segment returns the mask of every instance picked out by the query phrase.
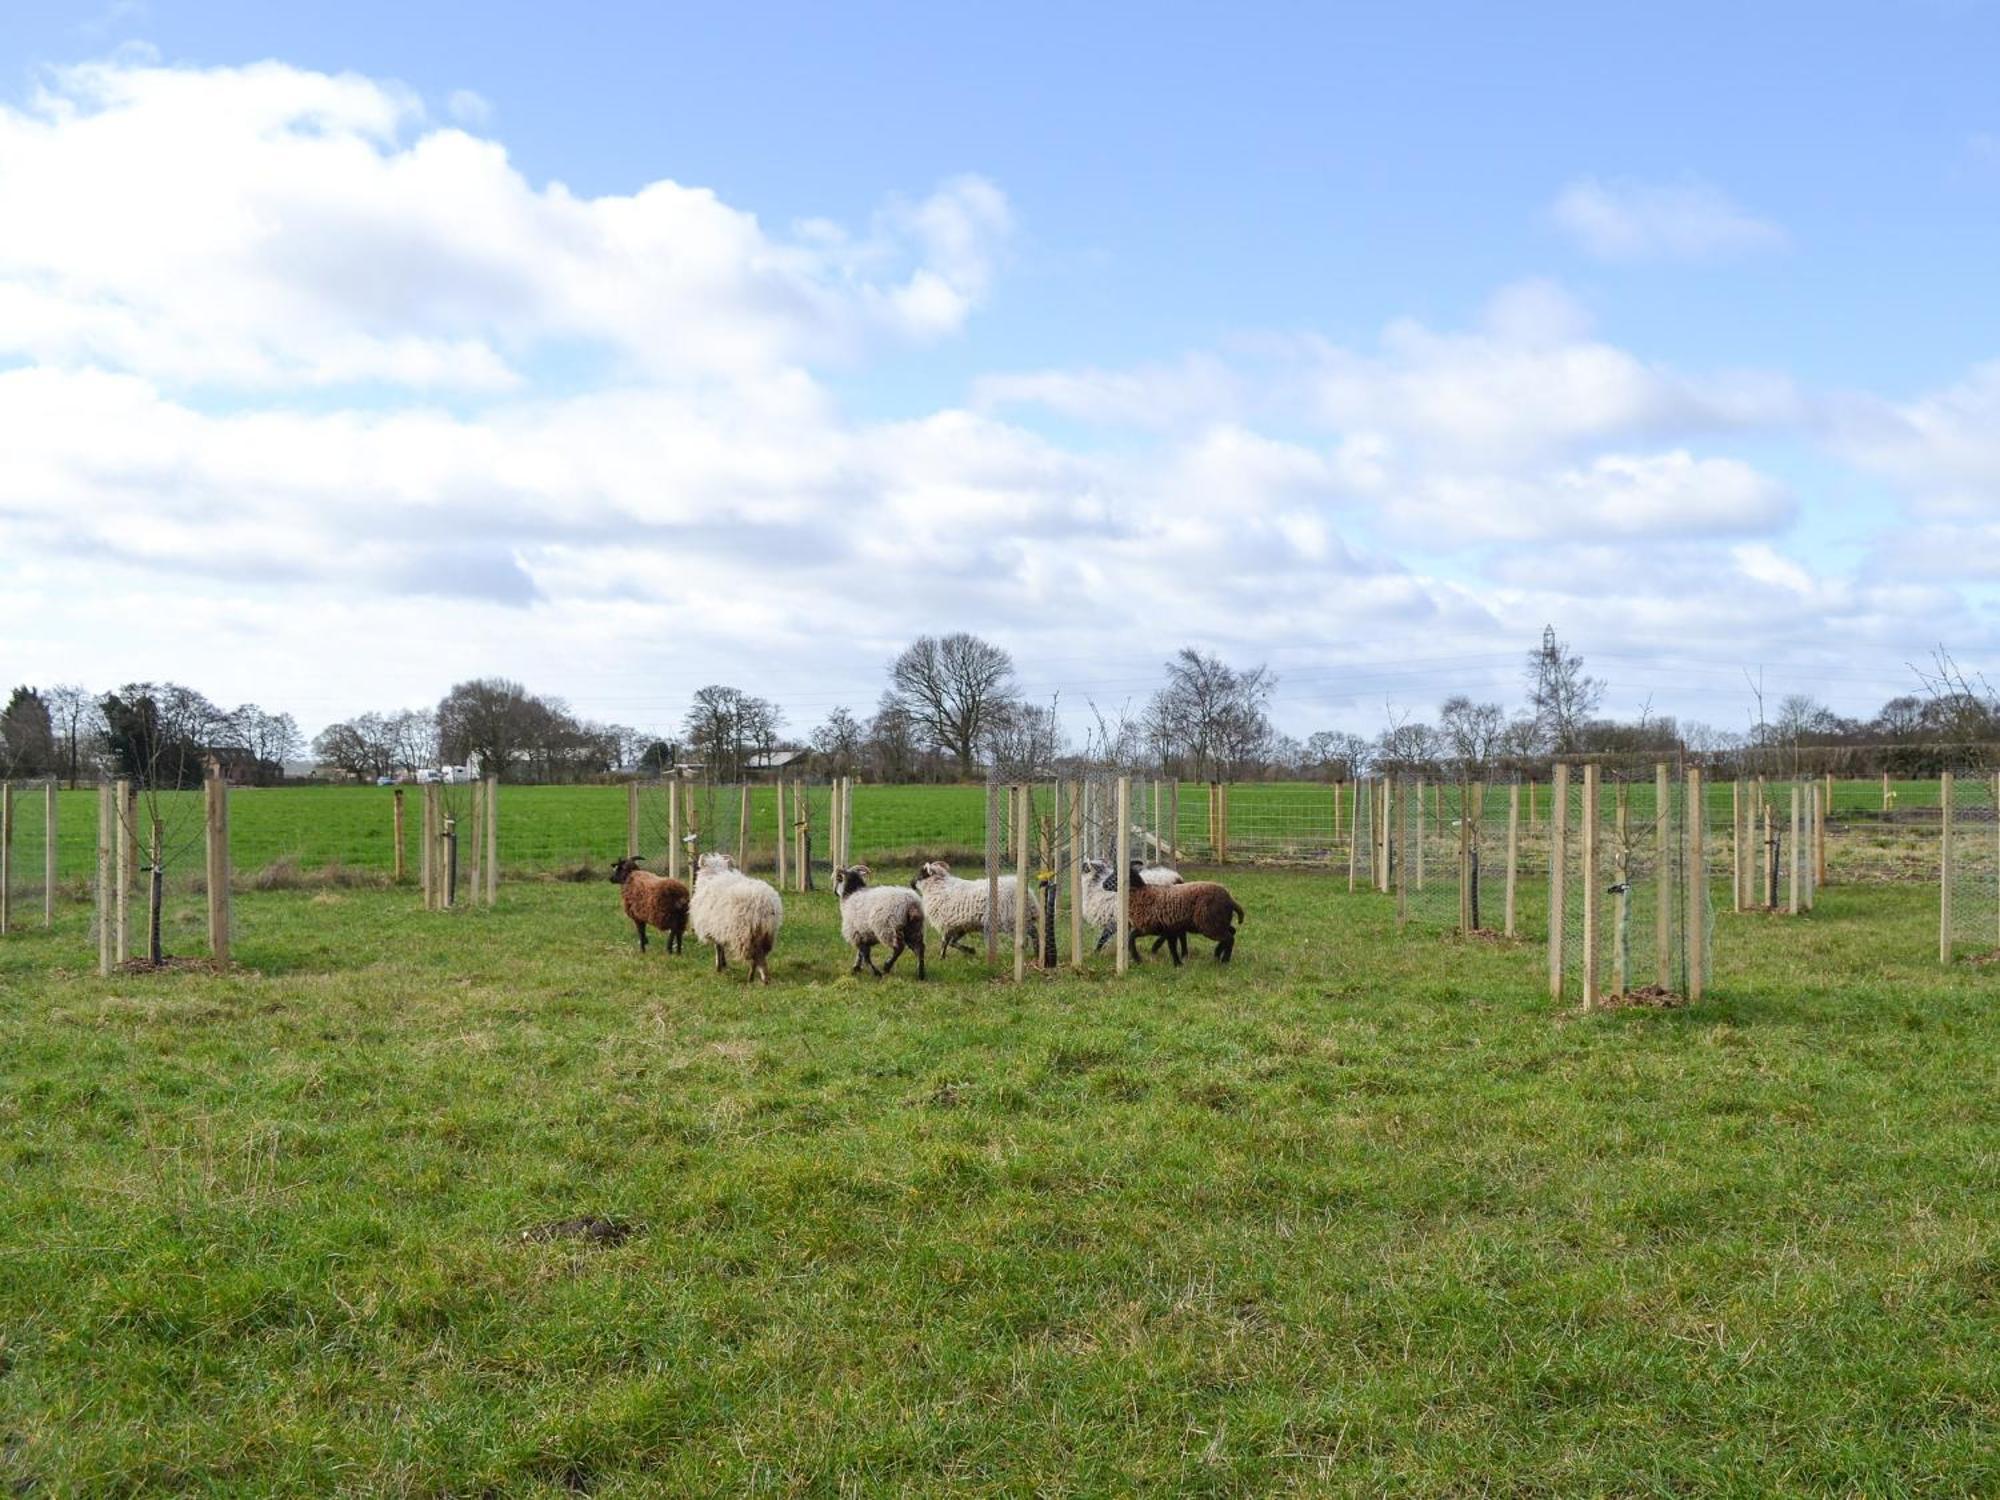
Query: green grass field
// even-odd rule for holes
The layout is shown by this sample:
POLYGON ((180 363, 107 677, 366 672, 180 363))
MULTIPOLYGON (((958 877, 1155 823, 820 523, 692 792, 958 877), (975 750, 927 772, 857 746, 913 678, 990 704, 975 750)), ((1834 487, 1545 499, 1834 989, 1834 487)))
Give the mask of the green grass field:
MULTIPOLYGON (((232 855, 239 880, 282 860, 309 871, 337 867, 359 873, 386 873, 394 866, 393 799, 390 789, 350 786, 236 790, 232 795, 232 855)), ((627 801, 624 786, 503 787, 500 846, 502 870, 524 873, 603 865, 624 851, 627 801)), ((976 786, 861 786, 854 797, 853 840, 857 857, 909 860, 924 852, 961 857, 984 849, 984 788, 976 786)), ((1312 862, 1346 846, 1334 833, 1331 787, 1305 783, 1245 783, 1229 793, 1232 850, 1249 858, 1286 857, 1312 862)), ((61 793, 58 817, 60 878, 74 885, 87 881, 94 867, 96 793, 87 789, 61 793)), ((198 868, 201 825, 198 794, 163 794, 159 804, 174 867, 198 868)), ((39 889, 43 809, 39 788, 23 789, 16 800, 16 880, 39 889)), ((700 789, 695 796, 705 839, 735 848, 741 808, 736 788, 700 789)), ((1836 782, 1835 811, 1860 832, 1875 838, 1881 798, 1878 782, 1836 782)), ((1181 839, 1188 848, 1206 851, 1208 790, 1201 784, 1182 784, 1179 801, 1181 839)), ((769 862, 777 814, 771 787, 752 789, 750 854, 760 863, 769 862)), ((649 788, 642 801, 641 847, 657 860, 667 840, 664 794, 649 788)), ((1896 782, 1897 809, 1918 817, 1937 806, 1937 782, 1896 782)), ((405 863, 414 872, 420 823, 419 788, 406 788, 405 863)), ((1730 787, 1711 784, 1707 796, 1712 827, 1726 828, 1730 821, 1730 787)), ((823 858, 828 794, 823 786, 812 791, 817 856, 823 858)), ((1631 787, 1634 817, 1650 816, 1653 794, 1649 771, 1631 787)), ((1536 788, 1536 810, 1546 824, 1550 788, 1536 788)), ((1443 790, 1442 817, 1456 817, 1456 791, 1443 790)), ((1497 792, 1488 813, 1505 817, 1497 792)), ((451 787, 447 795, 463 801, 468 791, 451 787)))
POLYGON ((242 892, 236 974, 93 975, 81 907, 0 947, 0 1478, 20 1494, 1744 1494, 2000 1494, 2000 969, 1935 966, 1935 894, 1921 886, 1831 887, 1808 919, 1721 918, 1714 995, 1693 1009, 1553 1015, 1536 946, 1394 934, 1389 901, 1308 876, 1229 871, 1249 914, 1235 963, 1002 983, 954 957, 926 982, 847 978, 831 896, 792 896, 769 990, 710 973, 706 950, 639 956, 609 884, 511 883, 496 910, 425 915, 407 889, 242 892), (588 1213, 640 1226, 622 1245, 522 1241, 523 1230, 588 1213))

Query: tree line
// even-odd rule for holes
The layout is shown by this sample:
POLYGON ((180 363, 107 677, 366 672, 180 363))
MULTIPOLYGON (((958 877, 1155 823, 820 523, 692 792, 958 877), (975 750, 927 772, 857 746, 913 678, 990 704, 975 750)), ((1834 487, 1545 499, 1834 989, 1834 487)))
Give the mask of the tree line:
MULTIPOLYGON (((1514 705, 1450 695, 1428 720, 1391 708, 1376 736, 1327 729, 1300 740, 1276 730, 1269 712, 1279 679, 1263 664, 1240 668, 1192 645, 1165 661, 1160 685, 1141 705, 1108 712, 1088 703, 1082 738, 1071 736, 1057 704, 1028 701, 1009 652, 968 632, 918 638, 888 663, 882 694, 866 717, 838 706, 802 735, 788 734, 784 710, 768 699, 723 683, 699 688, 674 731, 657 733, 580 718, 561 700, 500 677, 457 683, 434 707, 368 712, 328 726, 310 742, 319 765, 364 781, 477 759, 483 772, 518 782, 561 783, 624 775, 692 774, 730 783, 756 773, 784 751, 813 751, 816 771, 884 782, 1032 779, 1102 767, 1191 780, 1346 779, 1382 773, 1477 777, 1534 772, 1560 757, 1689 755, 1773 772, 1925 775, 1964 763, 1968 749, 2000 742, 2000 695, 1941 651, 1914 672, 1917 690, 1891 698, 1869 718, 1842 717, 1808 695, 1791 694, 1768 706, 1750 682, 1755 714, 1736 732, 1653 713, 1649 704, 1623 720, 1600 713, 1606 686, 1550 627, 1524 660, 1522 698, 1514 705)), ((182 684, 140 682, 98 695, 73 685, 15 689, 0 720, 0 772, 12 777, 127 774, 154 784, 193 785, 213 759, 239 781, 271 784, 306 747, 292 718, 248 704, 226 711, 182 684)))

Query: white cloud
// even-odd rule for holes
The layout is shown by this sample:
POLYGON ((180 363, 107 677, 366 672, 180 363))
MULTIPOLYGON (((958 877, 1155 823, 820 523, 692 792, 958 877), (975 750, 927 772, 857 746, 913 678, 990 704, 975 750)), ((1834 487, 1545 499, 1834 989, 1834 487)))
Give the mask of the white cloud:
POLYGON ((202 71, 105 62, 57 71, 25 108, 0 110, 0 354, 238 387, 359 382, 506 390, 544 345, 596 345, 628 368, 661 378, 734 377, 793 363, 849 357, 875 334, 924 339, 956 330, 985 293, 1009 211, 997 189, 975 176, 956 179, 921 201, 891 206, 861 239, 781 238, 705 189, 657 180, 629 195, 580 198, 559 183, 534 187, 514 169, 501 145, 426 125, 421 103, 403 89, 351 75, 322 75, 273 63, 202 71))
POLYGON ((0 114, 0 623, 18 674, 105 682, 174 675, 225 697, 267 697, 310 720, 433 695, 454 677, 503 670, 603 716, 664 726, 703 680, 738 680, 786 701, 798 729, 835 701, 866 707, 892 649, 921 629, 976 628, 1015 648, 1035 685, 1116 698, 1184 639, 1237 655, 1397 659, 1527 640, 1551 617, 1636 641, 1770 634, 1808 605, 1857 632, 1965 618, 1944 577, 1837 579, 1785 546, 1794 497, 1733 448, 1833 432, 1858 465, 1894 478, 1965 548, 1987 547, 2000 374, 1900 404, 1856 397, 1831 418, 1780 375, 1676 371, 1605 339, 1573 296, 1547 280, 1501 287, 1465 329, 1396 321, 1365 348, 1282 334, 1139 367, 986 374, 905 421, 856 421, 820 380, 819 364, 959 332, 994 291, 1013 231, 1007 198, 977 175, 886 203, 857 227, 812 219, 775 231, 714 192, 665 179, 595 199, 523 180, 500 143, 432 124, 414 95, 379 81, 265 65, 195 72, 128 60, 61 72, 27 105, 0 114), (1129 430, 1120 442, 1080 445, 1021 419, 1040 412, 1129 430))
POLYGON ((1782 249, 1788 240, 1781 227, 1742 208, 1716 187, 1692 177, 1668 184, 1583 177, 1565 186, 1550 209, 1554 222, 1588 254, 1609 261, 1669 260, 1703 262, 1782 249))

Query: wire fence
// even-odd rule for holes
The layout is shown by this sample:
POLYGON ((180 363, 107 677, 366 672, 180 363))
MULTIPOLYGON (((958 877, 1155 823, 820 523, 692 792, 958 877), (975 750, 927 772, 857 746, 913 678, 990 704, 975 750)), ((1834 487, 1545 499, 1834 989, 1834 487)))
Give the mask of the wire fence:
POLYGON ((1942 822, 1939 870, 1940 896, 1940 959, 1947 964, 1964 953, 1983 957, 2000 953, 2000 776, 1978 773, 1948 777, 1943 783, 1946 815, 1942 822))

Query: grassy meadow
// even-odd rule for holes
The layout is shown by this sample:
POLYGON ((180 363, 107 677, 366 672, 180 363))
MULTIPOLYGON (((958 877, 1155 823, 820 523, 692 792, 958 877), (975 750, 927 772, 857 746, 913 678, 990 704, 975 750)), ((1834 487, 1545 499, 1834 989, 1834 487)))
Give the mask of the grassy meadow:
POLYGON ((790 1495, 1741 1494, 1994 1495, 2000 1480, 2000 968, 1935 966, 1935 892, 1923 886, 1829 887, 1809 918, 1720 917, 1714 994, 1696 1008, 1554 1014, 1538 946, 1395 932, 1390 901, 1311 875, 1229 870, 1249 914, 1235 962, 1002 981, 953 956, 926 981, 848 977, 830 895, 790 896, 770 989, 713 974, 706 949, 639 955, 608 883, 510 882, 497 909, 426 915, 407 888, 244 891, 237 896, 239 971, 94 976, 82 908, 0 943, 0 1471, 14 1494, 790 1495), (591 1214, 631 1230, 623 1240, 523 1233, 591 1214))

